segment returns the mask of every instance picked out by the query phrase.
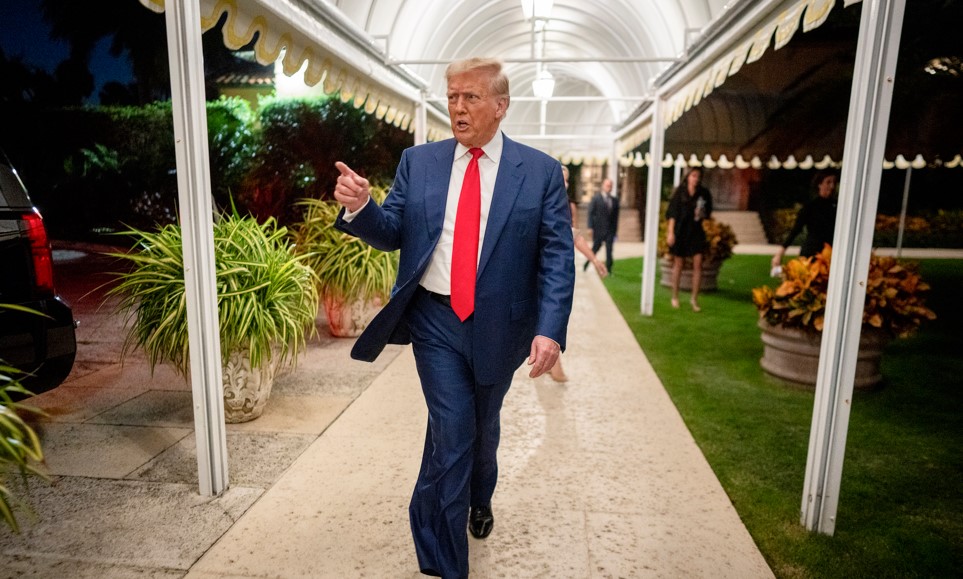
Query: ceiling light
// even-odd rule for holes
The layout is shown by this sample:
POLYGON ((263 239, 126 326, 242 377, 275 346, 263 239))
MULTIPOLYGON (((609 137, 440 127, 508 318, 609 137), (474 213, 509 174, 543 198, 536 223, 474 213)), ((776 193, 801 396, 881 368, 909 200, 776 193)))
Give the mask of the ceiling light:
POLYGON ((554 91, 555 81, 551 73, 547 70, 542 70, 538 75, 538 76, 532 83, 532 88, 534 96, 538 98, 545 99, 551 98, 554 91))
POLYGON ((526 20, 531 20, 533 17, 537 20, 548 20, 550 16, 554 1, 555 0, 521 0, 522 7, 526 20))

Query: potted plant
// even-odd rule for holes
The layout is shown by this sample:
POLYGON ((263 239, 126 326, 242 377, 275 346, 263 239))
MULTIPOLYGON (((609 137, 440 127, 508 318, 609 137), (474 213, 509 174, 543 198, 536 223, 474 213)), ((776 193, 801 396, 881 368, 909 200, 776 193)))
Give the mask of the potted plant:
MULTIPOLYGON (((294 241, 298 252, 306 255, 305 261, 316 273, 318 291, 323 303, 331 334, 337 337, 355 337, 359 335, 390 296, 398 268, 398 252, 384 252, 373 248, 359 239, 335 229, 333 225, 340 210, 340 204, 328 200, 305 198, 297 203, 304 208, 303 220, 294 228, 294 241)), ((382 203, 387 193, 386 187, 371 186, 372 202, 382 203)))
MULTIPOLYGON (((305 257, 295 255, 285 227, 280 227, 272 217, 260 224, 251 216, 241 216, 235 211, 222 216, 214 223, 214 248, 226 421, 232 423, 252 420, 261 415, 272 387, 276 371, 282 364, 295 362, 299 349, 304 346, 307 332, 313 331, 318 305, 315 277, 311 268, 302 263, 305 257)), ((112 255, 130 262, 130 270, 116 274, 120 283, 107 293, 121 296, 120 309, 127 315, 129 331, 123 352, 137 346, 144 350, 152 369, 160 362, 171 362, 180 374, 186 376, 189 370, 188 341, 181 228, 177 225, 167 225, 154 233, 132 229, 126 232, 136 240, 139 251, 112 255)))
MULTIPOLYGON (((703 261, 703 272, 700 285, 700 290, 717 290, 717 278, 719 270, 723 262, 731 257, 733 253, 733 248, 737 242, 733 229, 727 224, 711 219, 704 219, 701 223, 706 234, 707 246, 703 261)), ((669 255, 669 247, 666 241, 666 223, 664 219, 660 223, 658 243, 658 252, 660 256, 661 279, 660 284, 667 287, 671 287, 671 279, 672 261, 669 255)), ((682 273, 680 280, 680 290, 691 290, 692 284, 692 264, 691 259, 685 258, 682 273)))
MULTIPOLYGON (((827 244, 821 253, 808 258, 800 257, 786 263, 782 270, 782 282, 775 290, 767 286, 753 288, 752 299, 758 310, 764 350, 761 366, 771 374, 797 382, 815 385, 832 250, 827 244)), ((919 276, 916 264, 901 262, 892 257, 882 257, 872 254, 870 262, 855 385, 859 388, 869 388, 881 382, 880 363, 883 348, 890 339, 906 337, 914 333, 924 319, 935 319, 935 313, 925 306, 925 294, 930 288, 919 276)))
MULTIPOLYGON (((15 368, 7 366, 0 361, 0 516, 8 527, 17 534, 20 528, 13 507, 15 503, 21 503, 5 479, 16 471, 26 481, 29 475, 36 475, 46 479, 46 475, 33 465, 43 462, 43 453, 40 441, 36 433, 24 419, 22 415, 29 413, 42 414, 40 410, 17 401, 31 395, 19 382, 17 377, 20 372, 15 368)), ((8 307, 0 303, 0 308, 8 307)))

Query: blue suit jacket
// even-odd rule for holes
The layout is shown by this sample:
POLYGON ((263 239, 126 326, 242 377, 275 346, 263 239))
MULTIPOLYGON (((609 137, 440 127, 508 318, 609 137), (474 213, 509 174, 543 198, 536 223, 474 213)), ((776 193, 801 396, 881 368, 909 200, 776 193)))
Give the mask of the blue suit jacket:
MULTIPOLYGON (((505 137, 478 266, 474 320, 473 363, 476 381, 489 385, 509 378, 529 354, 534 335, 544 335, 564 346, 574 287, 573 241, 570 212, 559 163, 545 154, 505 137)), ((409 148, 403 153, 392 188, 382 206, 371 202, 348 224, 340 214, 335 226, 384 251, 400 250, 398 274, 391 298, 358 339, 351 354, 354 359, 373 361, 388 343, 405 344, 410 342, 406 312, 441 235, 456 141, 452 139, 409 148)))

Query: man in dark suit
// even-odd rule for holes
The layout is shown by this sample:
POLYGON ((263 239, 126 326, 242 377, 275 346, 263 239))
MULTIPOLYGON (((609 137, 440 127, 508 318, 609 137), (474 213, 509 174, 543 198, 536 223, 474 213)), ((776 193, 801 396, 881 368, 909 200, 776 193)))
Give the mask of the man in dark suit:
MULTIPOLYGON (((590 203, 587 227, 592 230, 593 243, 592 252, 597 253, 604 242, 606 248, 606 267, 610 273, 613 268, 613 247, 619 219, 619 199, 612 194, 613 184, 612 180, 607 178, 602 182, 602 190, 594 195, 590 203)), ((583 265, 583 271, 588 268, 589 263, 587 260, 583 265)))
POLYGON ((421 573, 449 578, 468 577, 468 542, 466 528, 477 538, 487 537, 494 525, 491 502, 497 478, 496 452, 500 433, 499 412, 515 371, 527 358, 532 378, 549 371, 564 346, 574 287, 573 241, 568 203, 559 162, 544 154, 506 138, 498 128, 510 102, 508 81, 497 60, 471 59, 452 63, 446 70, 448 106, 454 139, 408 148, 403 154, 390 192, 382 206, 369 201, 368 182, 342 163, 334 197, 344 206, 335 226, 385 251, 400 249, 398 277, 390 300, 357 340, 351 357, 373 361, 387 343, 411 343, 428 409, 428 423, 421 468, 408 510, 421 573))

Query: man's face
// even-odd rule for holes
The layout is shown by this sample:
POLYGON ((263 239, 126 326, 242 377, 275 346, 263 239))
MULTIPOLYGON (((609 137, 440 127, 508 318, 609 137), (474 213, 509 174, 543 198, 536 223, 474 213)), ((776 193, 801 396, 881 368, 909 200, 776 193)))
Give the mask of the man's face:
POLYGON ((612 180, 610 179, 604 179, 602 185, 602 190, 607 194, 611 193, 613 186, 612 180))
POLYGON ((491 94, 489 73, 483 71, 475 70, 450 77, 447 93, 449 112, 452 130, 457 141, 467 147, 479 147, 485 145, 494 137, 507 108, 509 98, 491 94))

